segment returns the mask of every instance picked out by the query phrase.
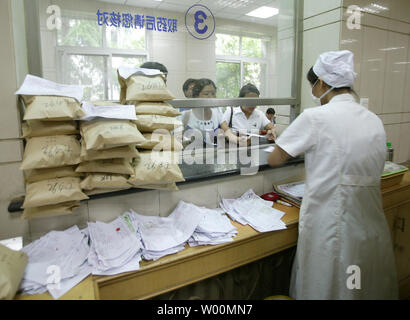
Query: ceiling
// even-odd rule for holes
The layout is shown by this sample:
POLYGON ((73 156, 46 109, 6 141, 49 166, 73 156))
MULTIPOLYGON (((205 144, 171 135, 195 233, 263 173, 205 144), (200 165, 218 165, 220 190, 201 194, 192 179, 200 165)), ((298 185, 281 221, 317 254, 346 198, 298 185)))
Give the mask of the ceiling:
POLYGON ((263 19, 246 16, 247 13, 262 6, 266 6, 278 8, 278 0, 165 0, 161 1, 149 0, 97 0, 102 2, 125 5, 162 10, 185 13, 193 4, 202 4, 208 7, 212 12, 216 18, 220 18, 236 20, 243 22, 249 22, 271 26, 277 25, 277 16, 267 19, 263 19))

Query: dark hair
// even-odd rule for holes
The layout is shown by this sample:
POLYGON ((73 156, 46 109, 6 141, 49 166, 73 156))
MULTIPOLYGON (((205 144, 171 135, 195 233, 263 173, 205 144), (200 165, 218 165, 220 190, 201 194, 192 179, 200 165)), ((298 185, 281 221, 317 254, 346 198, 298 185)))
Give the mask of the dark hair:
POLYGON ((240 91, 239 96, 241 98, 245 97, 248 93, 255 93, 259 96, 260 95, 260 91, 257 88, 257 87, 250 83, 242 87, 240 91))
POLYGON ((199 96, 201 92, 206 86, 211 85, 216 89, 217 89, 215 84, 212 80, 203 78, 205 79, 200 79, 195 81, 195 84, 192 91, 192 95, 194 98, 199 97, 199 96))
POLYGON ((307 79, 313 86, 319 78, 315 73, 313 69, 313 67, 311 67, 307 75, 307 79))
POLYGON ((168 71, 166 67, 162 64, 157 62, 145 62, 139 67, 149 69, 154 69, 159 70, 166 75, 168 74, 168 71))
POLYGON ((198 80, 193 79, 189 78, 191 79, 186 80, 184 84, 183 85, 183 91, 186 92, 189 88, 189 86, 197 81, 198 80))
POLYGON ((268 114, 270 114, 275 115, 276 113, 274 109, 273 108, 269 108, 266 112, 268 114))

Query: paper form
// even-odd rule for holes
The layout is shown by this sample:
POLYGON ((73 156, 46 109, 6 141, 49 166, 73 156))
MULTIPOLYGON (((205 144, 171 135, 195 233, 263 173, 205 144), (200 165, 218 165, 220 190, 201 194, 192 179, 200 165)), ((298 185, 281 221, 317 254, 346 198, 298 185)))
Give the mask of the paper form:
POLYGON ((82 86, 72 85, 64 85, 60 84, 41 78, 31 75, 27 75, 23 83, 19 89, 15 94, 17 95, 40 96, 58 96, 74 98, 79 102, 81 102, 83 98, 84 90, 82 86))

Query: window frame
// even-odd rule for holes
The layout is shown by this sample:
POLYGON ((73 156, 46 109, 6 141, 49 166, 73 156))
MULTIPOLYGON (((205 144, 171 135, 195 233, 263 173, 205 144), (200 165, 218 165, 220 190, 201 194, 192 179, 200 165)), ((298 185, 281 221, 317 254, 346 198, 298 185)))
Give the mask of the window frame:
MULTIPOLYGON (((227 32, 221 31, 216 33, 216 35, 221 34, 233 36, 239 36, 239 56, 227 55, 216 55, 216 63, 233 63, 240 64, 240 89, 245 85, 244 80, 244 63, 257 63, 262 66, 261 70, 266 69, 261 78, 261 86, 259 89, 263 96, 267 90, 267 77, 269 73, 269 59, 266 53, 265 58, 250 57, 242 55, 242 45, 244 37, 258 39, 262 41, 264 40, 264 38, 255 36, 251 36, 246 34, 241 34, 233 32, 227 32)), ((215 50, 216 53, 216 47, 215 50)))
MULTIPOLYGON (((79 46, 73 46, 59 45, 57 31, 55 31, 56 36, 55 39, 56 67, 57 73, 57 81, 61 83, 65 83, 66 67, 67 56, 70 55, 97 56, 104 57, 104 90, 103 94, 105 100, 112 99, 113 91, 113 84, 111 75, 112 67, 112 57, 135 58, 139 59, 140 58, 145 59, 145 61, 149 61, 149 33, 144 28, 145 38, 145 50, 139 49, 120 49, 107 47, 107 41, 106 34, 107 30, 106 25, 103 25, 101 29, 102 43, 101 47, 79 46)), ((62 18, 67 18, 86 19, 93 16, 89 15, 80 14, 77 17, 73 11, 62 15, 62 18)))

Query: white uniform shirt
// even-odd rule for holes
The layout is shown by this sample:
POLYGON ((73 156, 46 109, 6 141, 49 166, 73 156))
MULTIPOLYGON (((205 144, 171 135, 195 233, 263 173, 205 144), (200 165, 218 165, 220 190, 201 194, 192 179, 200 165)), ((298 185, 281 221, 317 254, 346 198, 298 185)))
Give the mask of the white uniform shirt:
MULTIPOLYGON (((239 131, 240 130, 246 130, 246 132, 250 133, 253 131, 258 130, 256 131, 264 130, 266 126, 270 123, 265 114, 256 108, 248 120, 241 108, 234 108, 234 111, 232 119, 232 129, 239 131)), ((223 117, 222 122, 226 122, 227 125, 229 125, 232 109, 228 108, 223 117)))
POLYGON ((383 210, 381 198, 380 183, 386 156, 386 136, 382 122, 376 115, 357 103, 351 94, 342 94, 334 97, 329 104, 316 108, 305 110, 275 142, 292 157, 305 153, 306 180, 305 191, 300 213, 298 246, 291 280, 291 297, 298 299, 395 299, 398 295, 395 261, 390 233, 383 210), (361 273, 361 290, 353 290, 346 285, 350 266, 359 266, 361 273))
POLYGON ((222 116, 221 112, 219 110, 215 109, 211 109, 212 111, 212 116, 210 120, 202 120, 198 119, 192 111, 186 111, 187 113, 186 117, 189 117, 186 130, 191 129, 197 129, 203 131, 214 131, 219 128, 221 122, 222 116))

